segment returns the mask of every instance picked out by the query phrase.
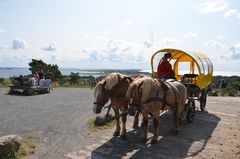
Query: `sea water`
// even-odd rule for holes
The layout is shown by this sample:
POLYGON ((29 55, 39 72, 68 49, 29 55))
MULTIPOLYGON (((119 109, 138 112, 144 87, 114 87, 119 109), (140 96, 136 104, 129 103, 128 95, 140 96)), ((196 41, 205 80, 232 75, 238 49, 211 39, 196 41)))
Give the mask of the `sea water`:
MULTIPOLYGON (((68 68, 60 68, 61 73, 64 75, 68 75, 72 72, 75 73, 79 73, 80 76, 91 76, 89 75, 96 77, 103 75, 104 75, 104 71, 100 70, 88 70, 84 69, 68 68)), ((0 66, 0 78, 8 78, 14 76, 24 75, 31 74, 29 68, 11 68, 13 67, 5 68, 1 68, 0 66)), ((213 74, 215 76, 219 75, 226 76, 234 76, 232 75, 240 76, 240 72, 234 72, 218 71, 214 71, 213 74)), ((138 69, 140 70, 135 70, 136 72, 143 73, 151 73, 151 70, 149 69, 138 69)))
MULTIPOLYGON (((27 68, 0 68, 0 78, 7 78, 15 76, 24 75, 32 74, 31 73, 31 71, 27 68)), ((98 76, 103 75, 103 72, 102 71, 94 70, 88 70, 69 68, 61 68, 63 69, 59 69, 63 75, 67 75, 71 74, 71 72, 75 73, 79 73, 81 77, 82 76, 89 76, 91 75, 95 77, 98 76)))

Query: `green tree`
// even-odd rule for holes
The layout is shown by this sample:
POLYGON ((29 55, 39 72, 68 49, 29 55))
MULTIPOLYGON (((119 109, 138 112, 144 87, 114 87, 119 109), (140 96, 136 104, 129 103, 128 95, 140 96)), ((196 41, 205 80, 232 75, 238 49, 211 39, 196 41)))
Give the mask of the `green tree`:
POLYGON ((71 74, 69 76, 70 79, 69 80, 71 85, 76 84, 77 84, 81 77, 80 78, 79 73, 75 73, 71 72, 71 74))
POLYGON ((45 77, 49 77, 52 81, 57 81, 61 80, 62 76, 61 71, 60 73, 59 67, 55 64, 47 64, 41 60, 33 59, 32 60, 29 64, 30 68, 29 69, 32 73, 33 74, 37 72, 38 72, 42 71, 45 77))

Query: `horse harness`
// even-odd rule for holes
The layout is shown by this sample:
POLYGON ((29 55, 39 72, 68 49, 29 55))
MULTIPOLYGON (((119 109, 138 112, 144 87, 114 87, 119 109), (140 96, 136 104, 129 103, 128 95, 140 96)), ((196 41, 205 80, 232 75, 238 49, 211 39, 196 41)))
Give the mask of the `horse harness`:
POLYGON ((171 85, 170 83, 159 80, 159 81, 162 85, 162 86, 164 93, 163 98, 160 98, 159 95, 159 91, 156 92, 156 96, 151 98, 146 102, 144 102, 144 104, 149 103, 153 101, 161 101, 162 103, 162 105, 160 109, 163 110, 164 110, 166 105, 169 105, 170 107, 174 107, 174 106, 167 102, 166 98, 167 94, 168 89, 169 91, 169 87, 168 87, 169 85, 172 89, 174 93, 175 101, 175 105, 177 109, 178 101, 177 91, 176 88, 171 85))

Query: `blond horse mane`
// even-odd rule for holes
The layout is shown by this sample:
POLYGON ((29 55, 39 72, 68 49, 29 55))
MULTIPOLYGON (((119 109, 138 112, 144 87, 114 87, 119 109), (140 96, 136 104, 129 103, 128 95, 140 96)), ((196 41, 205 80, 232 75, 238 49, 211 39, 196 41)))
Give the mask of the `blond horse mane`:
POLYGON ((158 89, 160 85, 158 81, 157 80, 150 77, 146 77, 145 79, 144 77, 144 80, 142 92, 141 102, 145 102, 150 99, 150 98, 152 94, 150 93, 155 92, 152 90, 156 90, 158 89))
POLYGON ((112 90, 110 89, 112 88, 116 85, 118 84, 119 80, 124 79, 122 78, 127 77, 125 75, 118 73, 112 73, 110 74, 104 78, 101 82, 103 84, 106 80, 106 87, 108 90, 112 90))
POLYGON ((135 92, 135 90, 139 85, 140 84, 143 82, 144 78, 146 78, 146 76, 144 75, 139 75, 141 76, 132 77, 136 79, 132 82, 128 88, 128 89, 126 93, 126 97, 129 99, 131 98, 131 95, 134 90, 135 92))
POLYGON ((106 86, 107 90, 111 90, 111 88, 118 84, 119 80, 124 78, 126 76, 119 73, 112 73, 110 74, 103 79, 103 80, 98 83, 97 84, 94 89, 94 96, 96 99, 96 96, 102 92, 102 87, 105 82, 106 82, 106 86))

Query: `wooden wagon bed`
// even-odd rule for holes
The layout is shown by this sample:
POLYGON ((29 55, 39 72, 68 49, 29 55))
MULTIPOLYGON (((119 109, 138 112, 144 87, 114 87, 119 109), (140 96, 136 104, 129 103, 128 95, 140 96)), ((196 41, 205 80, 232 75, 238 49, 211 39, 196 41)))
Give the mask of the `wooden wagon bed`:
POLYGON ((42 93, 50 93, 50 92, 52 88, 53 87, 48 87, 32 86, 18 86, 10 85, 9 88, 10 86, 9 94, 15 94, 16 92, 20 92, 27 95, 30 95, 42 93))

